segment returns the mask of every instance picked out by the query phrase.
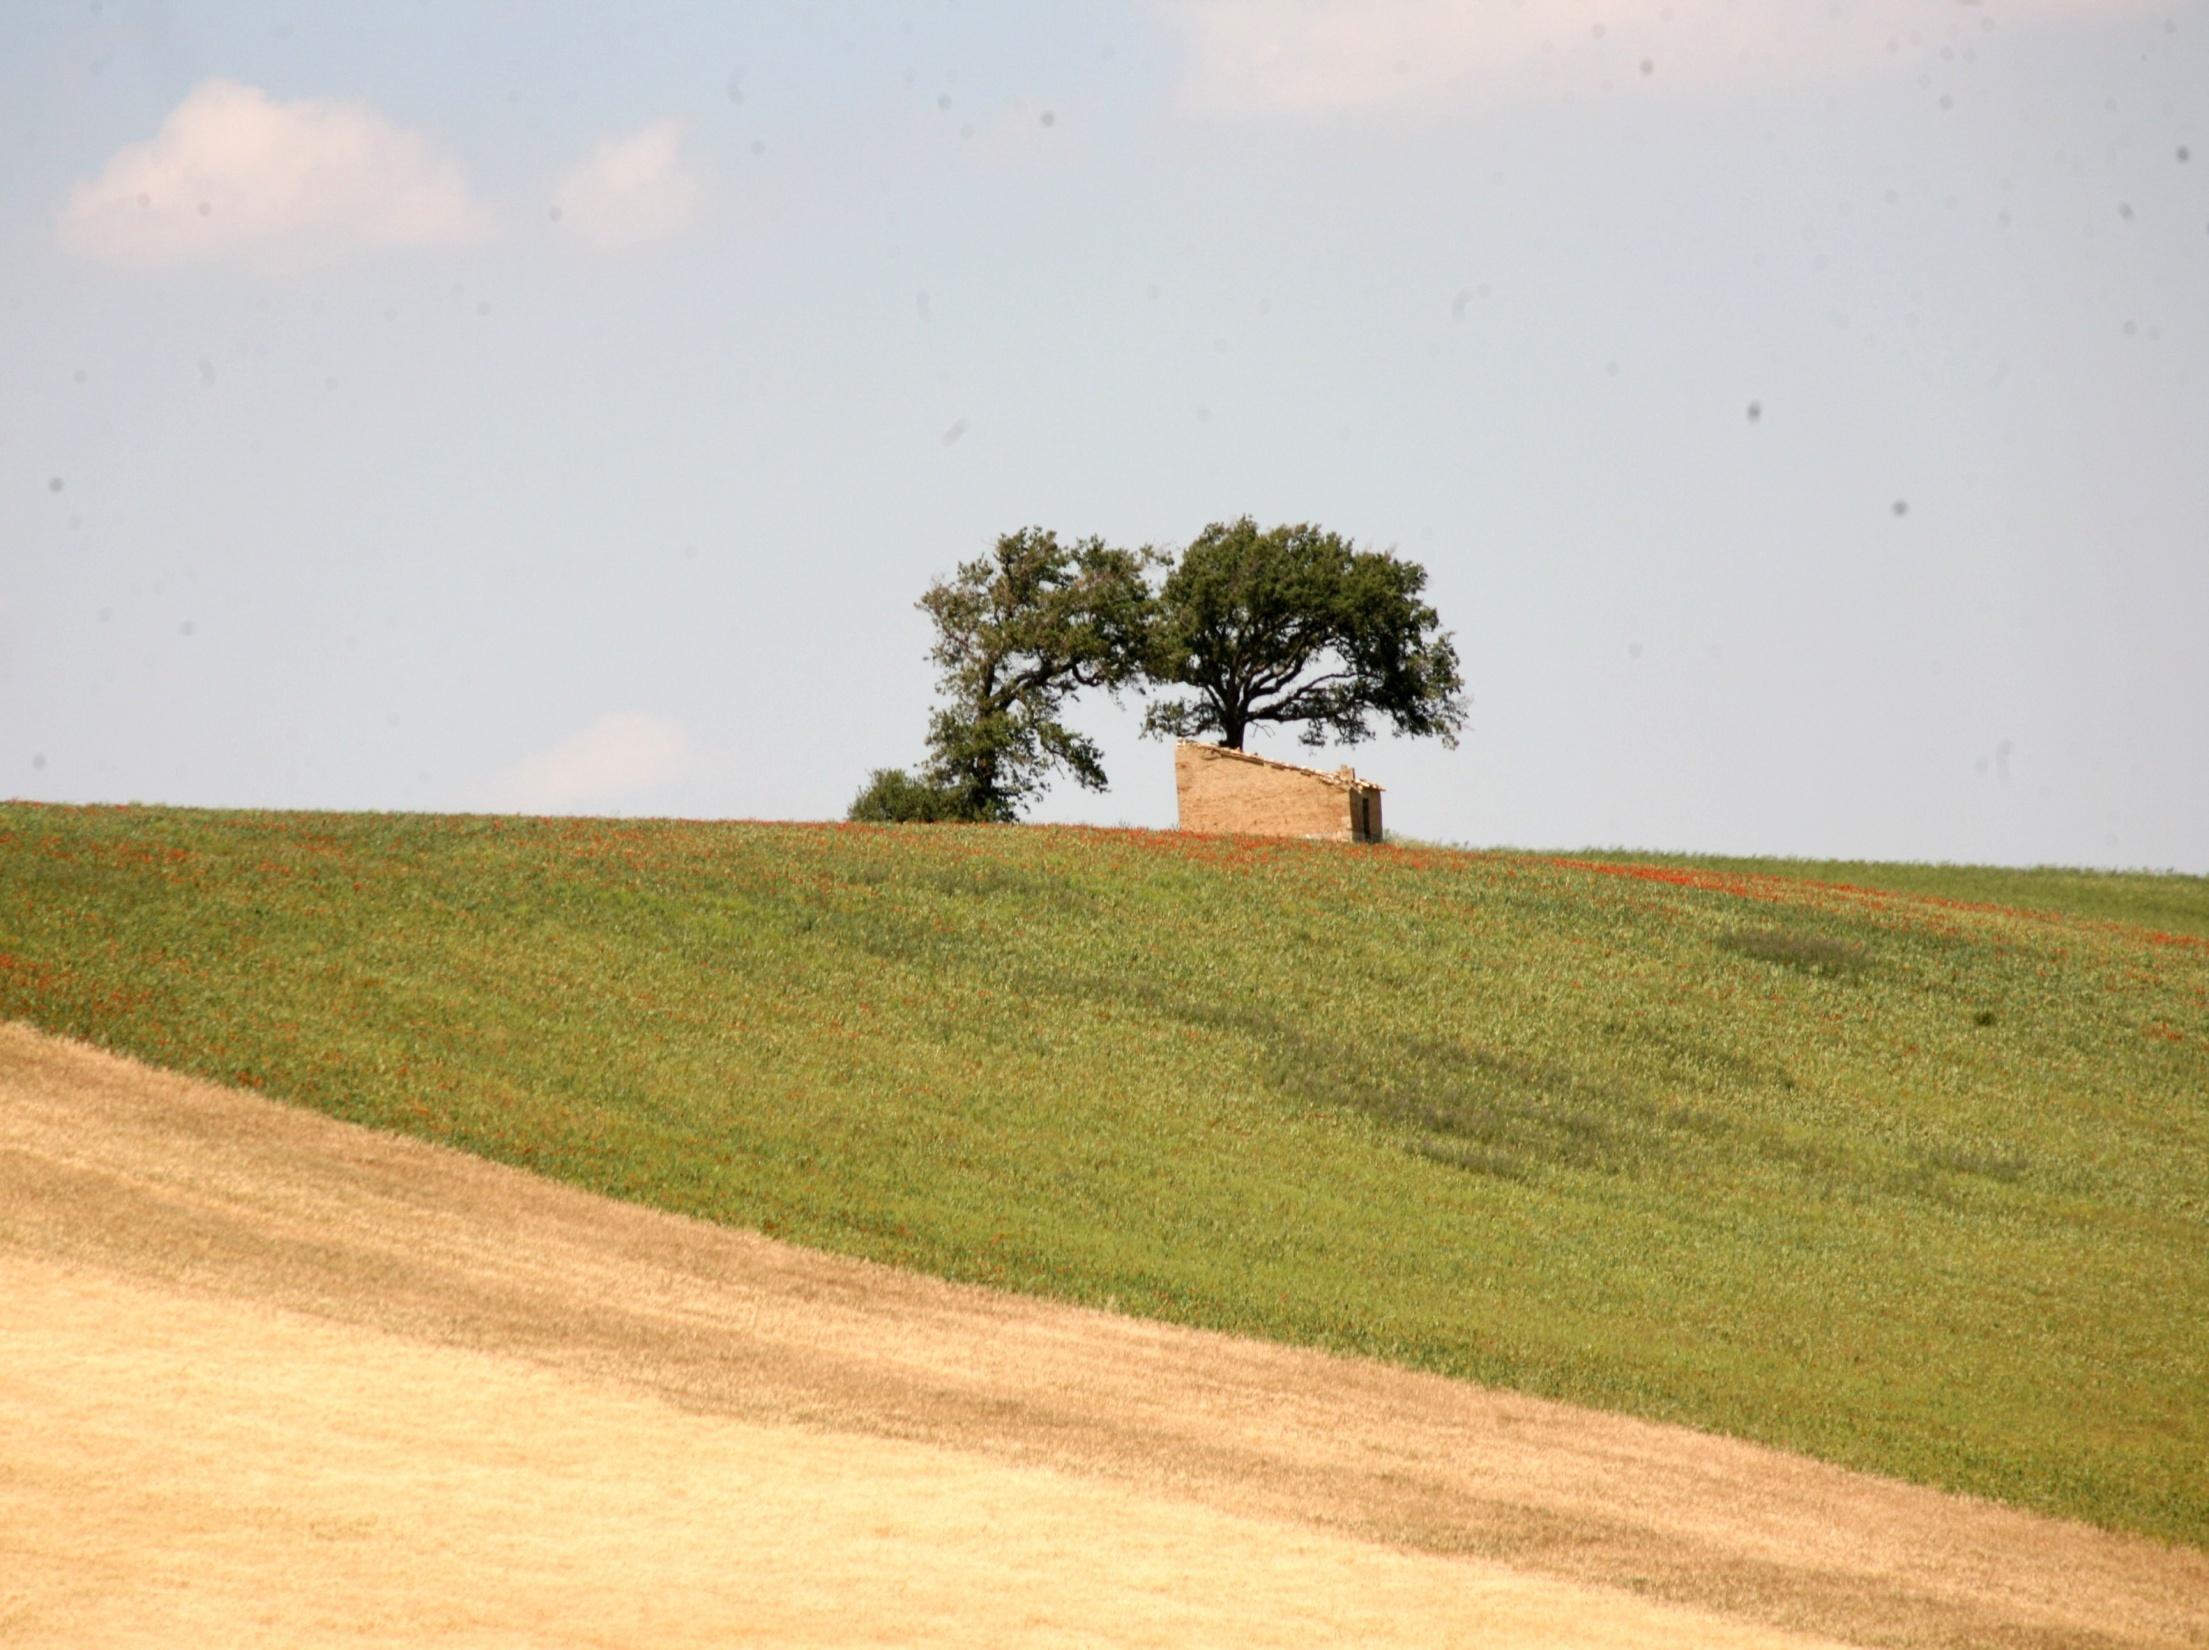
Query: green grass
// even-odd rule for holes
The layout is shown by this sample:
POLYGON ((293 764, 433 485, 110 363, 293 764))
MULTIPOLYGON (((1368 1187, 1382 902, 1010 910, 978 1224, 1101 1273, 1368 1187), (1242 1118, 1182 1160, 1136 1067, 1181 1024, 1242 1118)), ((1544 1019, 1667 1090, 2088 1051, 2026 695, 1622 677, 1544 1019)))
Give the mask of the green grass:
POLYGON ((2200 880, 1883 868, 1595 865, 1535 856, 1253 843, 1072 829, 826 827, 82 809, 0 806, 0 1012, 169 1065, 466 1148, 619 1196, 938 1273, 1397 1361, 1803 1449, 1832 1460, 2202 1545, 2209 1529, 2209 953, 2200 880))
POLYGON ((1978 903, 1988 903, 2123 922, 2157 930, 2209 938, 2209 877, 2131 871, 2121 872, 2052 867, 2020 869, 1960 865, 1734 858, 1595 851, 1590 857, 1631 858, 1639 862, 1829 882, 1978 903))

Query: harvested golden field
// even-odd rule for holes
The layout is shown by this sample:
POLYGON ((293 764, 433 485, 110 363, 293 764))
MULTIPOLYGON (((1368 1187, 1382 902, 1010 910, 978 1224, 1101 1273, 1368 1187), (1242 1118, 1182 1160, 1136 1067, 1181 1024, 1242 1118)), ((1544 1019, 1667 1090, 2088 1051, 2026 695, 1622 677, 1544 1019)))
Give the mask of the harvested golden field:
POLYGON ((11 1644, 1252 1644, 1713 1645, 1853 1644, 2190 1645, 2209 1639, 2209 1556, 1868 1476, 1767 1449, 1383 1366, 930 1280, 603 1198, 491 1163, 0 1027, 0 1639, 11 1644))

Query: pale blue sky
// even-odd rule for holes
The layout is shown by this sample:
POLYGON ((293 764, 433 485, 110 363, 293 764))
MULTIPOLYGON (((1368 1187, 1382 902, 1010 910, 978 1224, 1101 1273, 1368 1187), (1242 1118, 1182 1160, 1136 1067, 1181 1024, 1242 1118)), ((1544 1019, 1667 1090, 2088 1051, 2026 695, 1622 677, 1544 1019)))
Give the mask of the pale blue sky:
MULTIPOLYGON (((1381 741, 1348 757, 1387 785, 1394 829, 1466 842, 2209 868, 2209 5, 2049 0, 1689 0, 698 7, 155 5, 109 0, 0 16, 0 796, 250 805, 836 817, 869 768, 917 758, 930 692, 920 588, 1014 526, 1176 544, 1216 517, 1310 520, 1425 561, 1476 701, 1459 750, 1381 741)), ((1042 818, 1170 824, 1170 753, 1100 702, 1111 792, 1055 791, 1042 818)))

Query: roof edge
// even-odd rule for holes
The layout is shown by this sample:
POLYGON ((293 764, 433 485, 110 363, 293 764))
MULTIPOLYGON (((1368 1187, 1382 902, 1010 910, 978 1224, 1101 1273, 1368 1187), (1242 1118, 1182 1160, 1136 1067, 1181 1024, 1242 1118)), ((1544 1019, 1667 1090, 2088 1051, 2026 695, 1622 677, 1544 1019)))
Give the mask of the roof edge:
POLYGON ((1184 748, 1206 752, 1319 780, 1342 789, 1381 792, 1385 787, 1365 777, 1346 778, 1339 773, 1289 763, 1224 746, 1189 740, 1177 740, 1176 751, 1184 748))

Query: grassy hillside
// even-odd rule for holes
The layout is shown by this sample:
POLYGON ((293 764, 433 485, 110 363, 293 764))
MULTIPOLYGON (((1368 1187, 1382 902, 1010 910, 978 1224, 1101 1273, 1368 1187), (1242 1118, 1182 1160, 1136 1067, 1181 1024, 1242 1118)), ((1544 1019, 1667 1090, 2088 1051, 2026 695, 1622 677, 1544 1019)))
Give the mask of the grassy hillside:
POLYGON ((1842 884, 1862 888, 2121 922, 2165 932, 2209 938, 2209 878, 2135 871, 2121 872, 2052 867, 2025 869, 1946 864, 1727 858, 1592 851, 1581 858, 1631 858, 1640 863, 1842 884))
MULTIPOLYGON (((927 1270, 1401 1361, 1793 1446, 1842 1462, 2209 1545, 2209 944, 2166 913, 2155 930, 2060 910, 2070 895, 1934 898, 1717 869, 1042 829, 817 827, 71 809, 0 806, 0 1014, 516 1163, 614 1194, 927 1270)), ((2158 911, 2209 910, 2198 880, 2172 878, 2158 911)))

